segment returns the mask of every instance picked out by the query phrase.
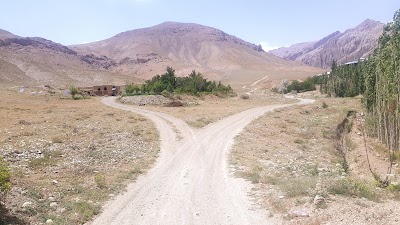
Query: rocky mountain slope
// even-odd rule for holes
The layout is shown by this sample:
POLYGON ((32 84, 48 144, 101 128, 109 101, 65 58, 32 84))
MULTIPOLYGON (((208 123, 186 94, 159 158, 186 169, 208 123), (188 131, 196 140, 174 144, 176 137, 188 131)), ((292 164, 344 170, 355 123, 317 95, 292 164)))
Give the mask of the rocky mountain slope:
POLYGON ((265 52, 260 46, 249 43, 217 29, 196 24, 167 22, 152 27, 128 31, 102 41, 82 45, 66 46, 38 37, 20 37, 3 30, 0 31, 0 84, 25 85, 42 85, 65 86, 73 84, 81 86, 110 83, 115 84, 123 84, 141 79, 147 79, 164 72, 168 66, 175 68, 177 76, 186 76, 193 70, 200 72, 207 78, 218 80, 226 80, 233 84, 251 83, 268 75, 277 79, 299 78, 319 73, 319 69, 308 66, 302 63, 286 60, 265 52))
POLYGON ((377 46, 379 36, 382 34, 384 25, 383 23, 368 19, 354 28, 349 29, 342 33, 337 31, 316 42, 309 42, 293 45, 289 47, 284 47, 268 52, 277 56, 294 61, 299 61, 312 66, 324 68, 329 68, 333 60, 335 60, 339 63, 345 63, 351 61, 357 60, 362 57, 367 57, 377 46))
POLYGON ((6 31, 7 30, 0 29, 0 40, 1 40, 9 38, 14 38, 19 37, 15 35, 10 32, 6 31))
POLYGON ((193 69, 197 70, 209 77, 215 77, 218 79, 224 77, 231 77, 237 74, 242 74, 257 73, 284 70, 315 72, 317 70, 298 63, 294 63, 280 58, 267 53, 259 46, 249 43, 229 34, 217 29, 197 24, 170 22, 166 22, 156 26, 124 32, 105 40, 87 44, 71 46, 71 48, 81 54, 93 54, 97 56, 105 56, 115 61, 115 71, 125 74, 144 78, 148 78, 156 74, 164 72, 167 66, 171 66, 176 70, 178 75, 186 75, 193 69))
POLYGON ((0 33, 0 49, 0 83, 3 85, 51 85, 56 86, 81 85, 79 86, 106 83, 124 84, 126 81, 126 77, 114 73, 108 69, 113 65, 113 61, 103 57, 96 57, 92 55, 80 55, 72 49, 57 43, 41 38, 29 38, 19 37, 3 30, 0 33))

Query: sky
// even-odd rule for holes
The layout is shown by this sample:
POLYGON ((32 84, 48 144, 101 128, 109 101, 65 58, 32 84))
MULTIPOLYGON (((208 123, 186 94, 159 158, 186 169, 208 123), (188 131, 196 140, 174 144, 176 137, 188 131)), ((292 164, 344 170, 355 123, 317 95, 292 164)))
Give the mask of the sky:
POLYGON ((0 0, 1 5, 0 22, 0 28, 20 36, 31 37, 42 37, 65 45, 80 44, 106 39, 124 31, 153 26, 166 21, 196 23, 216 28, 252 43, 259 44, 266 50, 302 42, 318 40, 336 31, 342 32, 359 24, 368 18, 386 23, 392 20, 394 12, 400 8, 400 0, 333 0, 329 1, 317 0, 217 0, 79 0, 0 0))

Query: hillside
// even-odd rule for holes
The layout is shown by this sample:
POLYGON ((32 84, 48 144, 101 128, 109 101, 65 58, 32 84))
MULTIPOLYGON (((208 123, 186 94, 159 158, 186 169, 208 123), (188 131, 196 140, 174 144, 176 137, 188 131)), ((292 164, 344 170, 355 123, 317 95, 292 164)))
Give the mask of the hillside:
POLYGON ((67 86, 72 84, 79 85, 89 85, 107 83, 125 84, 125 76, 116 74, 108 70, 112 63, 112 61, 105 58, 98 58, 88 55, 80 55, 66 46, 41 38, 27 38, 19 37, 5 31, 0 31, 2 37, 8 37, 0 40, 0 83, 3 85, 40 85, 67 86))
POLYGON ((93 54, 97 56, 105 56, 115 61, 116 65, 114 70, 127 75, 145 78, 149 78, 155 74, 164 72, 167 66, 171 66, 177 71, 177 75, 187 75, 193 68, 209 77, 217 79, 247 79, 254 80, 253 75, 259 79, 262 74, 266 75, 271 74, 287 75, 305 73, 309 75, 320 71, 302 64, 288 61, 264 52, 261 47, 242 40, 217 29, 196 24, 186 23, 166 22, 156 26, 124 32, 105 40, 87 44, 71 46, 71 48, 81 54, 93 54))
POLYGON ((83 86, 108 83, 119 84, 150 78, 157 74, 164 73, 167 66, 172 67, 176 70, 177 76, 186 76, 193 70, 200 72, 207 78, 226 81, 235 86, 250 84, 267 76, 273 80, 301 78, 322 72, 319 69, 307 66, 302 63, 285 60, 263 51, 262 47, 242 40, 217 29, 196 24, 167 22, 151 27, 124 32, 105 40, 93 43, 71 46, 66 46, 38 37, 20 37, 4 30, 0 30, 0 81, 2 85, 48 85, 65 87, 72 84, 83 86))
POLYGON ((342 33, 337 31, 316 42, 309 42, 293 45, 289 47, 284 47, 268 52, 278 56, 290 60, 302 62, 312 66, 324 68, 329 68, 333 60, 336 60, 339 64, 357 60, 362 57, 367 57, 377 46, 379 36, 382 34, 384 24, 380 22, 368 19, 354 28, 349 29, 342 33))
POLYGON ((19 37, 15 35, 10 32, 6 31, 7 30, 0 29, 0 40, 3 40, 9 38, 16 38, 19 37))

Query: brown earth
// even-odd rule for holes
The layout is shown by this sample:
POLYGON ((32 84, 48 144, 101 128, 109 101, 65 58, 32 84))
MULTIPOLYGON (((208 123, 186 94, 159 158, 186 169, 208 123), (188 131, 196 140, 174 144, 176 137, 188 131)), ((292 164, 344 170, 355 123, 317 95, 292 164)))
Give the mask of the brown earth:
POLYGON ((258 46, 242 40, 217 29, 197 24, 169 22, 165 22, 156 26, 124 32, 105 40, 87 44, 71 46, 72 49, 82 54, 93 54, 99 56, 106 56, 116 62, 115 70, 121 73, 147 79, 157 74, 164 73, 166 66, 173 67, 179 76, 185 76, 193 70, 203 73, 206 77, 221 80, 227 80, 240 78, 249 81, 258 79, 268 74, 284 75, 286 73, 292 74, 301 71, 302 76, 317 74, 321 70, 296 62, 285 60, 265 52, 258 46), (255 75, 256 79, 251 77, 255 75))
POLYGON ((100 212, 101 206, 107 199, 124 190, 127 184, 132 182, 141 174, 151 167, 158 155, 159 150, 158 135, 153 124, 146 119, 136 114, 127 114, 121 111, 107 107, 100 103, 100 98, 74 100, 56 93, 50 94, 47 89, 40 90, 27 87, 22 94, 14 91, 0 91, 0 155, 9 163, 11 171, 13 188, 7 197, 4 206, 7 208, 0 207, 0 212, 9 211, 6 217, 3 213, 0 217, 0 223, 13 224, 44 224, 48 219, 52 219, 55 224, 82 224, 100 212))
MULTIPOLYGON (((400 216, 398 209, 399 193, 377 187, 372 175, 368 169, 363 141, 360 135, 360 117, 350 119, 353 125, 351 131, 344 139, 348 172, 346 172, 343 158, 336 148, 336 126, 345 118, 348 111, 355 110, 360 113, 363 109, 360 105, 360 99, 339 99, 325 98, 315 93, 316 104, 303 106, 282 110, 278 110, 256 120, 246 127, 243 133, 235 139, 231 157, 231 164, 236 172, 236 176, 242 177, 252 182, 254 186, 253 197, 260 204, 270 210, 269 216, 275 218, 283 218, 282 224, 398 224, 400 216), (322 107, 324 101, 327 107, 322 107)), ((384 148, 372 139, 367 138, 369 154, 373 170, 383 178, 386 174, 388 160, 384 148)), ((390 176, 394 184, 398 184, 400 171, 397 163, 390 176)))

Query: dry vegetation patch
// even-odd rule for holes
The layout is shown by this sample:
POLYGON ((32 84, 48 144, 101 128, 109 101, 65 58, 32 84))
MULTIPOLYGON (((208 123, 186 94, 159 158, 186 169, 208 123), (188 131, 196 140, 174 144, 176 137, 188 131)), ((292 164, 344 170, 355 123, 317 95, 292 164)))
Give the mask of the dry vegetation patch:
MULTIPOLYGON (((25 220, 29 224, 43 224, 50 219, 56 224, 81 224, 91 219, 94 215, 98 214, 104 201, 121 191, 126 185, 148 169, 155 161, 159 151, 158 134, 153 124, 141 116, 107 107, 100 103, 100 98, 77 100, 60 99, 56 96, 35 96, 13 92, 3 91, 0 96, 0 155, 9 162, 12 175, 13 188, 6 200, 5 205, 10 214, 25 220)), ((11 216, 11 220, 15 222, 15 218, 11 216)))
POLYGON ((142 106, 147 109, 166 113, 183 120, 191 126, 195 128, 201 128, 209 124, 217 121, 228 116, 251 108, 280 103, 280 104, 294 102, 294 100, 284 98, 280 95, 271 94, 267 91, 260 91, 262 90, 254 92, 249 98, 244 99, 240 97, 241 95, 234 97, 219 97, 215 95, 193 96, 171 96, 176 101, 183 102, 183 107, 173 107, 151 106, 142 106))
MULTIPOLYGON (((397 203, 390 200, 393 195, 388 195, 386 190, 377 188, 370 173, 369 177, 357 175, 357 170, 353 170, 352 164, 346 155, 346 161, 337 148, 337 125, 345 119, 349 111, 362 111, 360 99, 349 99, 317 98, 317 102, 311 105, 299 106, 278 110, 254 121, 245 130, 236 140, 232 150, 231 159, 231 165, 236 175, 247 179, 255 185, 254 193, 258 202, 268 208, 271 212, 269 216, 273 216, 285 218, 285 224, 319 224, 327 222, 334 224, 376 224, 386 220, 391 224, 395 224, 400 213, 394 213, 397 203), (350 167, 346 169, 347 160, 349 160, 350 167)), ((344 128, 352 132, 345 138, 344 143, 346 150, 358 156, 359 163, 362 163, 361 155, 363 151, 359 142, 352 139, 352 135, 359 133, 349 125, 344 128)), ((353 117, 351 121, 356 121, 353 117)))

